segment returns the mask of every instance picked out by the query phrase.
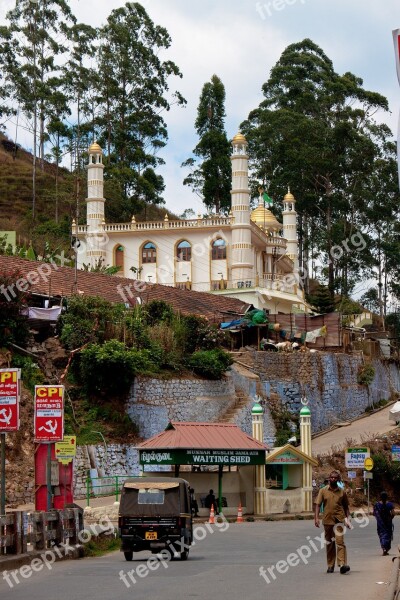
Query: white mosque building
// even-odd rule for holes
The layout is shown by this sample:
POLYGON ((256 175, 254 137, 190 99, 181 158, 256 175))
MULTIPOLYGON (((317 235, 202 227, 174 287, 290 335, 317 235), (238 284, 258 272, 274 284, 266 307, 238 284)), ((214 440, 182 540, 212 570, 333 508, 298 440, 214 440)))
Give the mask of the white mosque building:
POLYGON ((274 314, 307 311, 303 290, 299 284, 297 223, 294 196, 288 191, 283 200, 282 225, 265 206, 261 193, 258 207, 251 212, 248 179, 248 165, 247 140, 240 132, 232 139, 232 173, 231 210, 228 216, 213 215, 187 220, 170 221, 167 216, 160 222, 136 222, 134 215, 128 223, 105 223, 105 200, 103 190, 103 151, 96 142, 89 147, 87 214, 86 225, 72 224, 72 234, 80 243, 77 259, 78 269, 86 265, 93 267, 99 264, 119 266, 118 275, 142 281, 237 298, 274 314))

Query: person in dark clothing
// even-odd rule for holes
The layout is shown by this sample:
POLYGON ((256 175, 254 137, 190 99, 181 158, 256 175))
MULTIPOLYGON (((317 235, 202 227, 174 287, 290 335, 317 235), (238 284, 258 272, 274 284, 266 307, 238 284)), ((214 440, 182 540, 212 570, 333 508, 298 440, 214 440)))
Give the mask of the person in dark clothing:
POLYGON ((214 506, 214 510, 218 515, 218 511, 216 498, 212 489, 210 489, 209 493, 206 497, 204 503, 205 507, 211 510, 211 506, 214 506))
POLYGON ((384 490, 380 495, 381 500, 374 505, 373 513, 377 522, 377 530, 382 550, 383 556, 388 555, 391 548, 391 542, 393 538, 393 530, 394 506, 392 502, 388 502, 388 495, 384 490))

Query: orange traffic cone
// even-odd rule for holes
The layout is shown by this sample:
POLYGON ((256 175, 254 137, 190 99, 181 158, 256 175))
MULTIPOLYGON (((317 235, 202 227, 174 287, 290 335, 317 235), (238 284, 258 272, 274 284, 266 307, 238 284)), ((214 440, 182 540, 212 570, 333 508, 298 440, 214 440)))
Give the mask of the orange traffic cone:
POLYGON ((214 505, 212 504, 210 509, 209 524, 215 524, 215 518, 214 505))
POLYGON ((239 503, 238 510, 237 521, 235 522, 239 523, 243 523, 243 519, 242 506, 240 501, 239 503))

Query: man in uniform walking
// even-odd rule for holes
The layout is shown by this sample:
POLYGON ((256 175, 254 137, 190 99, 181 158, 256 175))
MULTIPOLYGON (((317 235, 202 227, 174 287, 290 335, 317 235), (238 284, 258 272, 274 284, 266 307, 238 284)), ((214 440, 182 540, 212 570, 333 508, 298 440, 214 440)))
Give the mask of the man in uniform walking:
POLYGON ((342 575, 351 570, 347 563, 347 552, 344 540, 345 531, 346 527, 351 528, 350 523, 350 515, 348 498, 346 492, 337 485, 340 480, 340 474, 336 471, 331 471, 329 478, 329 484, 320 489, 316 500, 315 509, 315 526, 319 528, 320 524, 319 516, 321 504, 323 504, 324 509, 322 521, 324 526, 328 569, 326 573, 334 573, 335 559, 342 575))

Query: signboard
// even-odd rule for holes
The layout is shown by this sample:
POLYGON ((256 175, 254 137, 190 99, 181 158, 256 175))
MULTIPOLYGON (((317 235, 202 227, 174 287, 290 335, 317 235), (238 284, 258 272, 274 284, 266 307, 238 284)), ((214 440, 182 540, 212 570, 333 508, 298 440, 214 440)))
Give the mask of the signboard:
POLYGON ((374 463, 373 459, 371 458, 366 458, 364 462, 364 467, 366 471, 370 471, 373 469, 374 463))
POLYGON ((357 475, 356 471, 348 471, 348 479, 355 479, 357 475))
POLYGON ((366 458, 370 458, 370 449, 366 447, 360 448, 347 448, 345 455, 345 465, 347 469, 354 469, 359 468, 364 469, 364 463, 366 458))
POLYGON ((40 386, 35 386, 34 411, 34 432, 35 442, 54 442, 63 440, 64 426, 64 407, 63 402, 64 386, 60 385, 44 385, 40 386))
POLYGON ((180 449, 176 450, 172 449, 166 450, 139 450, 139 458, 140 464, 145 465, 177 464, 184 465, 188 464, 213 466, 218 465, 258 465, 265 464, 265 450, 214 450, 180 449))
POLYGON ((20 369, 12 368, 8 369, 0 369, 0 433, 15 431, 19 430, 19 406, 20 384, 20 369))
POLYGON ((67 464, 72 461, 76 454, 76 436, 66 435, 61 442, 57 442, 55 445, 55 453, 57 460, 63 464, 67 464))
POLYGON ((293 453, 292 454, 290 451, 286 451, 279 454, 270 461, 268 461, 268 464, 303 464, 304 461, 298 456, 293 453))
POLYGON ((391 451, 392 455, 392 461, 396 462, 400 462, 400 446, 396 445, 392 445, 391 451))
POLYGON ((369 471, 365 471, 364 470, 363 475, 364 480, 371 479, 373 479, 373 473, 369 471))

